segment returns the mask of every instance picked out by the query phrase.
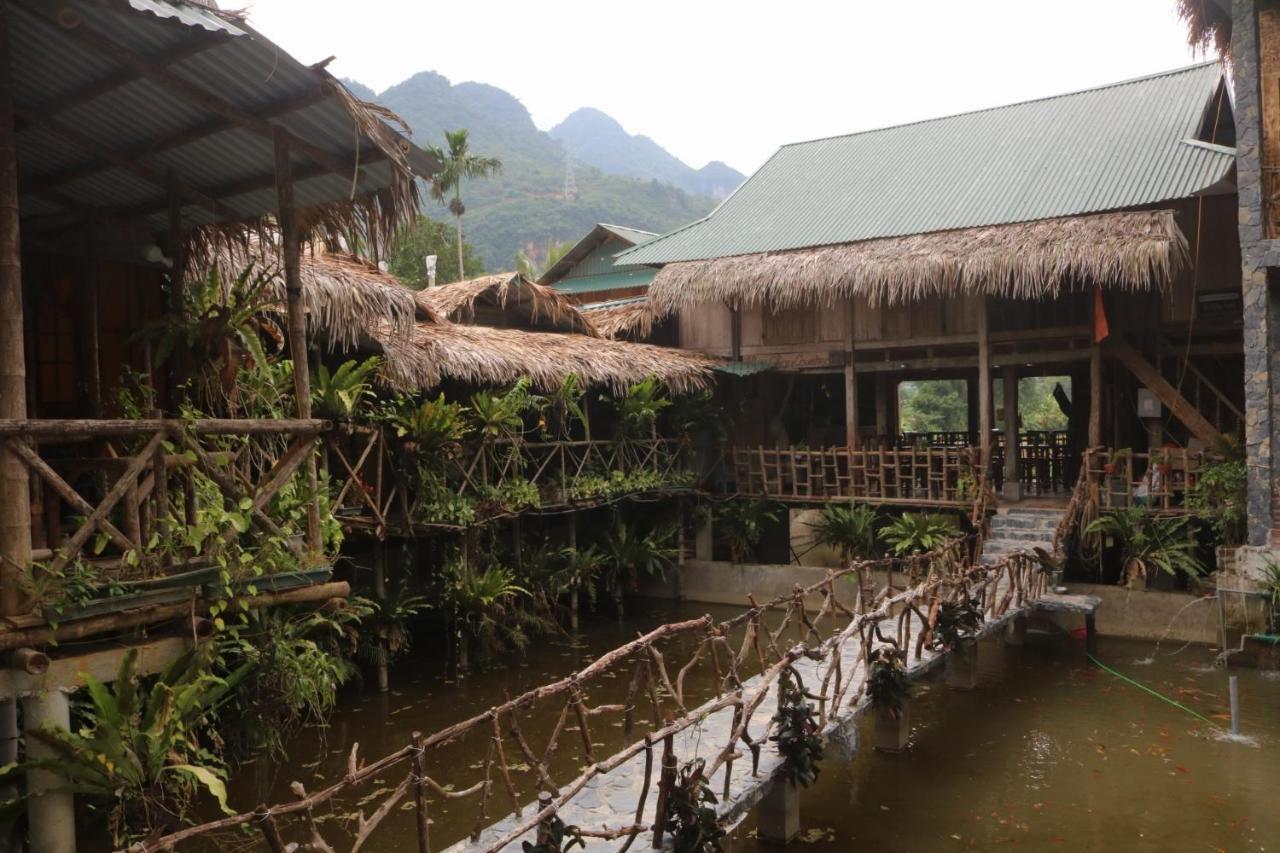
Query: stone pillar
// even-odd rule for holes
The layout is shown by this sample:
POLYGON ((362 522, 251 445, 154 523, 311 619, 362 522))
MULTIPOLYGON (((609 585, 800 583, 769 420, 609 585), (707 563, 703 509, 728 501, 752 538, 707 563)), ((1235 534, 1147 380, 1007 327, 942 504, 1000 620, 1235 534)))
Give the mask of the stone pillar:
POLYGON ((1018 406, 1018 379, 1013 365, 1005 365, 1003 369, 1003 397, 1005 452, 1003 474, 1003 497, 1010 501, 1020 501, 1023 496, 1021 481, 1018 406))
MULTIPOLYGON (((0 700, 0 767, 16 762, 18 758, 19 731, 18 727, 17 700, 0 700)), ((10 823, 0 824, 0 853, 8 853, 15 848, 11 843, 15 827, 10 823)), ((12 801, 19 791, 16 785, 11 784, 0 788, 0 802, 12 801)))
POLYGON ((1025 644, 1027 621, 1025 616, 1017 616, 1007 626, 1004 637, 1005 643, 1010 646, 1021 646, 1025 644))
POLYGON ((1086 641, 1086 651, 1088 655, 1096 656, 1098 650, 1097 645, 1098 635, 1096 625, 1096 617, 1094 613, 1088 613, 1085 617, 1086 641))
POLYGON ((1005 644, 1001 637, 987 637, 978 642, 976 650, 976 671, 978 683, 983 686, 991 686, 999 683, 1004 679, 1005 665, 1005 644))
MULTIPOLYGON (((1280 440, 1280 426, 1276 417, 1276 377, 1280 369, 1280 344, 1277 340, 1277 305, 1267 267, 1280 267, 1280 241, 1266 239, 1263 178, 1264 165, 1262 157, 1263 135, 1259 33, 1256 0, 1234 0, 1232 7, 1232 57, 1235 110, 1239 239, 1241 244, 1245 412, 1245 439, 1248 468, 1248 543, 1255 546, 1267 545, 1272 522, 1272 501, 1279 478, 1273 449, 1280 440)), ((1265 104, 1266 109, 1277 109, 1275 105, 1265 104)))
POLYGON ((956 649, 947 653, 945 663, 945 683, 950 688, 958 690, 974 690, 978 684, 978 653, 975 641, 963 643, 956 649))
POLYGON ((778 777, 758 807, 757 834, 760 841, 769 844, 786 845, 800 833, 800 814, 799 791, 796 785, 784 778, 778 777))
MULTIPOLYGON (((67 781, 55 772, 44 770, 31 770, 27 776, 29 797, 27 809, 28 817, 28 837, 31 853, 72 853, 76 850, 74 799, 72 793, 51 791, 66 786, 67 781)), ((55 689, 23 699, 24 730, 29 733, 47 724, 66 730, 70 724, 68 696, 55 689)), ((57 751, 32 736, 25 739, 28 759, 57 759, 57 751)))
POLYGON ((695 535, 694 557, 700 561, 710 561, 713 557, 713 538, 712 521, 709 515, 706 519, 698 525, 695 535))
POLYGON ((874 726, 872 747, 878 751, 895 753, 903 751, 908 745, 911 728, 910 721, 910 701, 906 701, 897 717, 886 711, 873 711, 874 726))

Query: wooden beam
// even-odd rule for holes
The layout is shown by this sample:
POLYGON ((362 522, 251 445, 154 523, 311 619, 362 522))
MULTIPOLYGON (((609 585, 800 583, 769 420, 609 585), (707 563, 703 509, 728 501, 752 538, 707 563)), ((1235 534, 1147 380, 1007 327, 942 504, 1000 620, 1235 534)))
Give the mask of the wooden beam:
POLYGON ((0 668, 0 699, 14 699, 49 691, 72 692, 85 684, 82 675, 88 673, 104 684, 116 680, 123 657, 134 649, 138 652, 137 673, 141 676, 152 675, 163 670, 191 648, 193 640, 189 637, 166 637, 132 645, 118 645, 50 660, 48 670, 42 674, 32 674, 12 668, 0 668))
POLYGON ((1188 401, 1145 358, 1118 335, 1112 335, 1105 340, 1105 350, 1127 368, 1142 384, 1153 392, 1188 429, 1194 435, 1212 448, 1219 447, 1223 439, 1222 434, 1188 401))
MULTIPOLYGON (((81 89, 48 100, 34 108, 32 112, 46 117, 50 117, 96 99, 139 79, 141 75, 135 69, 125 69, 111 74, 81 89)), ((220 34, 202 33, 177 46, 148 58, 149 63, 159 66, 167 66, 186 59, 219 45, 227 43, 228 37, 220 34)))
POLYGON ((82 22, 70 28, 63 27, 58 20, 57 9, 41 5, 33 7, 28 0, 22 0, 11 4, 36 17, 64 36, 74 39, 82 45, 111 59, 126 68, 198 106, 244 129, 272 140, 278 131, 286 137, 295 153, 334 172, 354 179, 357 183, 364 178, 363 172, 342 158, 297 136, 287 129, 244 110, 182 77, 165 67, 137 56, 130 50, 107 37, 94 31, 82 22))
MULTIPOLYGON (((294 367, 293 372, 298 418, 309 419, 311 411, 308 353, 301 276, 301 238, 294 200, 290 158, 291 138, 284 132, 278 132, 273 139, 276 180, 277 220, 281 237, 281 253, 284 270, 287 308, 287 326, 290 354, 294 367)), ((314 553, 320 551, 320 527, 318 497, 307 504, 307 544, 314 553)), ((312 452, 307 461, 307 481, 313 493, 317 482, 315 456, 312 452)))
POLYGON ((1015 500, 1021 499, 1020 478, 1020 459, 1018 409, 1018 379, 1014 366, 1006 366, 1002 369, 1005 449, 1003 472, 1004 485, 1003 492, 1006 497, 1015 500))
MULTIPOLYGON (((101 142, 62 122, 45 118, 18 108, 15 113, 22 116, 32 124, 65 139, 86 150, 97 154, 110 164, 168 192, 171 185, 171 179, 166 174, 122 153, 104 147, 101 142)), ((194 204, 207 207, 223 219, 238 219, 242 214, 217 200, 179 183, 178 188, 182 195, 194 204)), ((34 188, 38 192, 47 192, 48 188, 34 188)))
POLYGON ((978 353, 979 411, 978 424, 982 471, 988 471, 991 458, 991 375, 989 325, 987 298, 984 294, 977 297, 979 301, 977 338, 978 342, 978 353))
MULTIPOLYGON (((24 332, 18 175, 13 106, 13 85, 9 39, 9 3, 0 2, 0 418, 25 418, 27 409, 24 332)), ((0 446, 0 615, 11 616, 21 613, 23 609, 22 576, 31 559, 29 479, 26 464, 6 446, 0 446)))
MULTIPOLYGON (((151 141, 119 150, 119 156, 131 161, 146 160, 214 135, 236 128, 235 124, 223 118, 217 118, 169 135, 161 139, 151 141)), ((117 164, 101 158, 45 177, 24 187, 24 191, 41 192, 115 168, 117 164)), ((332 96, 334 90, 326 83, 322 82, 301 95, 293 95, 257 112, 263 118, 274 118, 312 106, 332 96)), ((239 194, 206 189, 202 194, 217 199, 239 194)), ((273 175, 258 179, 256 188, 272 187, 273 175)), ((361 161, 367 163, 381 159, 383 153, 378 149, 378 157, 362 156, 361 161)), ((41 115, 40 110, 30 110, 30 114, 41 115)), ((319 168, 320 173, 328 173, 327 169, 319 168)))

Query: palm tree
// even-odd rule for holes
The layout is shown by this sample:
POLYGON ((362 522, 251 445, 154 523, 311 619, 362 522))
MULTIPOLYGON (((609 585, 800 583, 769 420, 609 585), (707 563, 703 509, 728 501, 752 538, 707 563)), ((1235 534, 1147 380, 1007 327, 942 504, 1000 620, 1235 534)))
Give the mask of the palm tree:
POLYGON ((447 151, 433 145, 429 151, 441 162, 441 169, 433 179, 431 190, 434 198, 443 203, 448 199, 448 207, 451 213, 455 217, 459 271, 459 281, 464 277, 464 267, 462 229, 462 217, 466 210, 460 196, 460 186, 463 178, 483 178, 499 173, 503 167, 499 159, 474 155, 470 149, 467 128, 445 132, 447 151))

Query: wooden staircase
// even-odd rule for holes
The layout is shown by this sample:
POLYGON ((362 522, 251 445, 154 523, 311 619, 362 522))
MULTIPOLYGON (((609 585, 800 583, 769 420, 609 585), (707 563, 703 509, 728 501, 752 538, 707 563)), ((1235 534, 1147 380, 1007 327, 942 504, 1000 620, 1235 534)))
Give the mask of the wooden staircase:
POLYGON ((1176 388, 1180 388, 1183 396, 1214 425, 1218 432, 1229 435, 1243 436, 1245 418, 1242 406, 1210 380, 1192 360, 1184 358, 1182 350, 1165 342, 1161 347, 1159 365, 1163 376, 1176 388))

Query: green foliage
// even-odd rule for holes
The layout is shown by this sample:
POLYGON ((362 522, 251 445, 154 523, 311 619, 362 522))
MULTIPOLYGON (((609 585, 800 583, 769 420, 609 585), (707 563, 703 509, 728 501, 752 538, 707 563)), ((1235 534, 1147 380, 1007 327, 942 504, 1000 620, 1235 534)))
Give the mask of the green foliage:
POLYGON ((607 500, 625 495, 692 487, 696 482, 696 475, 691 472, 678 471, 667 474, 648 468, 642 468, 629 472, 615 470, 606 475, 584 474, 572 480, 569 489, 569 497, 575 501, 607 500))
POLYGON ((439 460, 428 455, 419 455, 412 473, 410 494, 413 500, 411 515, 417 521, 427 524, 438 524, 464 526, 474 521, 476 517, 475 502, 459 493, 447 481, 440 469, 439 460))
POLYGON ((458 270, 456 234, 455 228, 447 223, 433 219, 420 213, 415 223, 400 230, 393 241, 388 260, 389 271, 411 288, 420 290, 428 286, 425 258, 430 255, 437 256, 436 277, 438 284, 479 277, 485 270, 485 265, 469 242, 463 242, 464 272, 460 277, 458 270))
POLYGON ((536 281, 548 270, 558 262, 574 246, 572 242, 565 240, 548 239, 543 250, 533 243, 529 243, 517 251, 515 257, 515 269, 526 278, 536 281))
POLYGON ((279 271, 268 265, 257 267, 251 262, 228 282, 219 266, 215 262, 203 278, 189 279, 182 290, 182 303, 176 307, 175 316, 144 332, 156 339, 155 361, 163 365, 176 350, 184 349, 203 359, 198 364, 218 362, 225 375, 233 378, 245 361, 265 363, 267 359, 260 336, 266 335, 283 345, 284 335, 271 315, 278 307, 270 286, 279 271))
POLYGON ((345 607, 331 613, 319 609, 279 607, 250 610, 227 624, 217 643, 217 666, 224 671, 250 670, 252 677, 241 680, 233 694, 236 710, 234 718, 246 721, 232 730, 239 753, 251 755, 263 753, 272 761, 282 761, 286 756, 284 745, 291 734, 303 726, 322 723, 336 705, 338 688, 357 672, 349 659, 356 650, 357 638, 363 631, 362 620, 369 616, 372 608, 367 600, 352 598, 345 607))
POLYGON ((362 361, 346 360, 332 374, 325 365, 320 364, 312 391, 313 410, 316 416, 338 420, 349 420, 354 417, 364 400, 372 395, 372 378, 381 365, 381 357, 374 356, 362 361))
POLYGON ((1086 528, 1086 532, 1111 538, 1120 552, 1125 578, 1147 578, 1149 570, 1156 569, 1172 575, 1183 574, 1194 578, 1202 573, 1203 567, 1196 554, 1197 544, 1191 516, 1161 516, 1147 512, 1143 507, 1130 507, 1105 513, 1086 528))
POLYGON ((722 841, 726 833, 717 820, 715 807, 718 801, 704 773, 706 760, 698 757, 680 768, 668 795, 665 831, 669 832, 673 853, 719 853, 723 850, 722 841))
POLYGON ((445 606, 453 615, 459 641, 465 643, 475 642, 483 655, 491 655, 510 649, 522 651, 528 647, 531 635, 553 629, 554 625, 525 606, 533 595, 511 569, 492 561, 483 571, 474 571, 461 564, 451 565, 446 575, 445 606))
POLYGON ((766 525, 779 521, 781 505, 763 499, 729 500, 719 505, 715 513, 714 530, 728 543, 733 563, 745 563, 762 538, 766 525))
POLYGON ((962 432, 968 430, 968 400, 966 383, 962 380, 903 381, 899 386, 899 421, 901 431, 909 433, 932 432, 962 432))
POLYGON ((1244 543, 1247 531, 1247 467, 1242 454, 1236 453, 1225 459, 1207 463, 1199 472, 1195 484, 1187 491, 1186 504, 1197 516, 1209 524, 1217 536, 1220 544, 1227 546, 1236 546, 1244 543))
POLYGON ((472 394, 469 401, 469 412, 475 430, 484 441, 491 442, 504 441, 513 443, 522 440, 524 433, 524 414, 541 408, 545 403, 544 399, 531 393, 529 380, 523 377, 510 388, 501 393, 478 391, 472 394))
POLYGON ((394 427, 398 436, 412 440, 423 453, 434 454, 455 445, 468 435, 470 427, 466 420, 466 407, 459 403, 447 402, 442 391, 436 399, 427 398, 415 404, 412 398, 401 396, 394 400, 386 417, 394 427))
POLYGON ((1268 632, 1274 634, 1280 625, 1280 562, 1270 558, 1263 568, 1265 577, 1262 582, 1262 590, 1265 594, 1268 610, 1268 632))
POLYGON ((881 539, 887 543, 894 555, 901 556, 916 553, 926 553, 944 544, 958 533, 948 516, 929 514, 905 513, 880 530, 881 539))
POLYGON ((363 661, 371 665, 386 665, 411 649, 412 635, 409 630, 409 623, 415 617, 432 607, 427 597, 410 594, 405 585, 401 584, 391 589, 384 600, 367 600, 368 614, 361 621, 361 628, 366 640, 357 645, 357 656, 363 661), (377 642, 368 642, 368 636, 379 638, 377 642))
POLYGON ((671 405, 663 414, 663 421, 667 434, 675 436, 702 436, 714 443, 723 441, 727 435, 723 410, 712 390, 706 390, 677 395, 671 401, 671 405))
POLYGON ((981 629, 983 621, 982 610, 977 600, 972 597, 959 600, 944 601, 939 608, 936 621, 930 636, 929 647, 934 650, 951 651, 958 649, 967 641, 975 637, 981 629))
POLYGON ((901 718, 902 713, 911 697, 912 687, 906 675, 905 663, 906 653, 888 646, 881 646, 871 651, 867 682, 867 694, 872 707, 897 719, 901 718))
POLYGON ((447 200, 450 213, 455 217, 457 268, 461 270, 465 268, 465 260, 462 248, 462 218, 466 210, 461 198, 461 187, 464 179, 474 180, 492 176, 501 172, 502 162, 496 158, 477 155, 471 151, 468 129, 463 128, 444 132, 446 147, 428 146, 430 152, 441 164, 441 169, 431 178, 431 195, 438 201, 443 202, 447 200))
POLYGON ((783 772, 789 781, 806 788, 816 782, 819 773, 819 764, 823 756, 822 740, 819 733, 818 717, 814 706, 807 700, 802 677, 791 667, 787 667, 779 675, 778 689, 780 698, 778 710, 772 719, 776 726, 776 732, 769 739, 777 745, 778 752, 784 759, 783 772))
POLYGON ((560 440, 574 440, 575 425, 581 426, 584 439, 590 440, 590 426, 586 408, 584 404, 585 390, 576 374, 570 373, 564 378, 559 386, 548 395, 546 411, 548 424, 546 432, 549 438, 560 440))
POLYGON ((141 679, 137 672, 137 650, 130 650, 123 659, 116 681, 108 687, 89 674, 84 675, 89 701, 83 725, 71 732, 48 724, 28 734, 52 749, 55 757, 29 760, 24 765, 5 767, 5 775, 36 769, 53 770, 68 779, 67 789, 107 809, 113 845, 121 846, 157 826, 189 816, 201 792, 209 794, 226 812, 225 770, 210 736, 209 721, 228 693, 247 678, 249 667, 241 667, 223 679, 211 675, 195 651, 186 653, 155 679, 141 679))
POLYGON ((603 578, 605 587, 617 601, 621 600, 624 580, 632 584, 638 582, 639 577, 663 578, 677 556, 677 529, 672 526, 663 526, 647 529, 628 521, 619 513, 615 513, 614 523, 603 539, 601 546, 606 571, 603 578))
POLYGON ((618 438, 623 440, 648 437, 654 434, 658 416, 665 409, 671 405, 671 400, 666 398, 664 386, 652 375, 629 387, 621 398, 608 398, 615 408, 617 414, 618 438))
POLYGON ((851 506, 840 504, 826 504, 823 508, 817 521, 809 523, 812 544, 816 547, 829 547, 838 551, 843 561, 847 563, 855 558, 868 558, 874 555, 876 543, 876 526, 880 517, 874 508, 866 504, 851 506))

